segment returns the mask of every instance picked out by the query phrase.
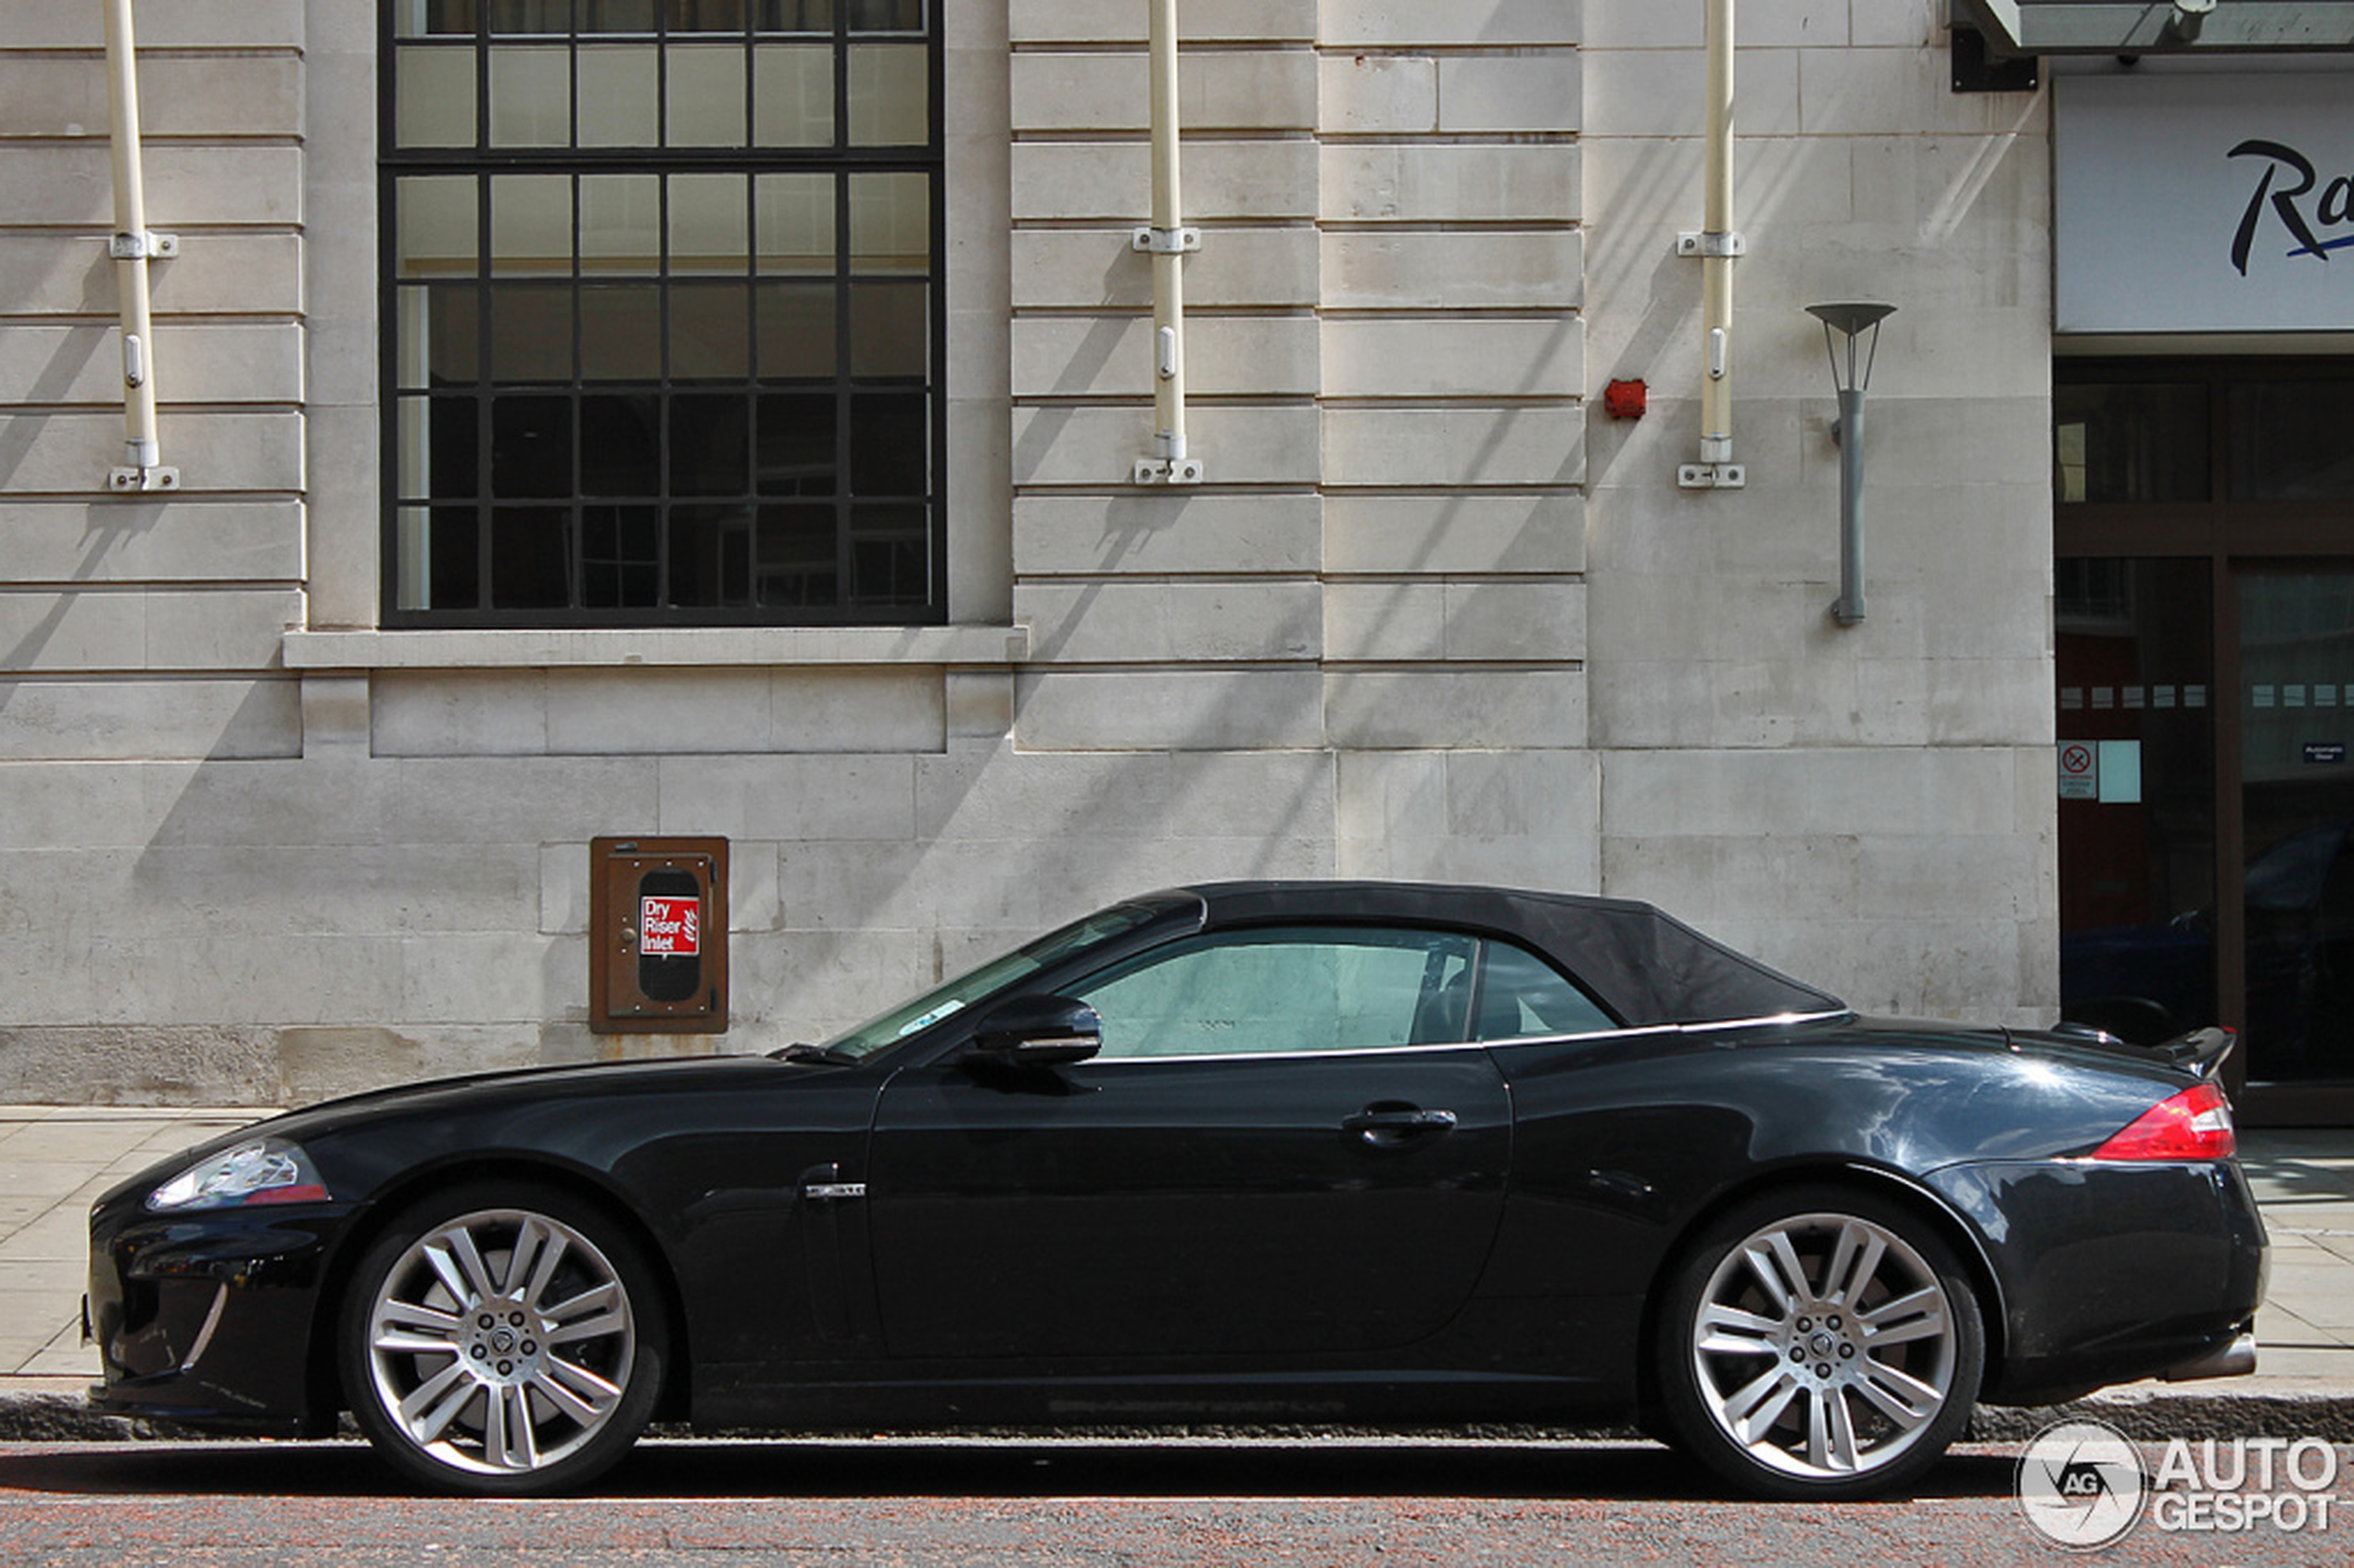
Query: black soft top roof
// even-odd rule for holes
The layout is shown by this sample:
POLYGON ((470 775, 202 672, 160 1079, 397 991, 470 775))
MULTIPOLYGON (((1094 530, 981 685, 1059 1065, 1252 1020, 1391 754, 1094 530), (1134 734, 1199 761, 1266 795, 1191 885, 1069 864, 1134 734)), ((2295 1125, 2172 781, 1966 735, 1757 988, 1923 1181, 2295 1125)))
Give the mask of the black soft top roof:
POLYGON ((1578 980, 1628 1027, 1722 1022, 1847 1011, 1845 1003, 1723 946, 1646 903, 1500 888, 1407 882, 1288 880, 1204 884, 1172 891, 1202 899, 1208 929, 1282 922, 1420 921, 1517 939, 1548 956, 1578 980))

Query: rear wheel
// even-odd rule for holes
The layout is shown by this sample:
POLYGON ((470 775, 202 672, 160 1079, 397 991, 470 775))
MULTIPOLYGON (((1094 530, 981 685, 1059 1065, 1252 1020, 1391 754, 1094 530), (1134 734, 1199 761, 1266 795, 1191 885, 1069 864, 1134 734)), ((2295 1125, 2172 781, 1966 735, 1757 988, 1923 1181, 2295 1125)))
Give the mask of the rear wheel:
POLYGON ((496 1495, 540 1495, 581 1486, 614 1463, 642 1431, 659 1392, 665 1335, 662 1304, 651 1270, 627 1234, 593 1208, 553 1188, 485 1183, 437 1194, 403 1212, 360 1260, 343 1303, 339 1352, 347 1397, 359 1426, 385 1457, 411 1478, 437 1488, 496 1495))
POLYGON ((1657 1337, 1660 1387, 1678 1444, 1744 1489, 1774 1498, 1830 1498, 1867 1495, 1906 1484, 1932 1465, 1968 1423, 1983 1370, 1984 1331, 1974 1291, 1953 1247, 1909 1209, 1868 1194, 1829 1186, 1769 1194, 1730 1211, 1699 1238, 1671 1276, 1657 1337))

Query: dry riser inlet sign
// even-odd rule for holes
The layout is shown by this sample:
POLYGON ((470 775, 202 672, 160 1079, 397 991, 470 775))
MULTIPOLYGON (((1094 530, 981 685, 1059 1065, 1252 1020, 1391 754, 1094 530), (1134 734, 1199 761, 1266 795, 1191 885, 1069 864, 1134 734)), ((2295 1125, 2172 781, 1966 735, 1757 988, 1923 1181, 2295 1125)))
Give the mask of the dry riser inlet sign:
POLYGON ((700 899, 692 897, 643 896, 640 901, 639 952, 644 955, 678 957, 698 955, 700 949, 700 899))

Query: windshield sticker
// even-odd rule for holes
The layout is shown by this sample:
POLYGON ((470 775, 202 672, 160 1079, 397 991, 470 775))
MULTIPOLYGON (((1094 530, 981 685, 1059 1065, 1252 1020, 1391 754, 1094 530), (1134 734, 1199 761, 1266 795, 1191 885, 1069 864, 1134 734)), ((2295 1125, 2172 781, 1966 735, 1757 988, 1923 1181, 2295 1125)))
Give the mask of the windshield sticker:
POLYGON ((963 1009, 965 1003, 960 999, 952 999, 904 1026, 897 1032, 898 1038, 905 1038, 963 1009))

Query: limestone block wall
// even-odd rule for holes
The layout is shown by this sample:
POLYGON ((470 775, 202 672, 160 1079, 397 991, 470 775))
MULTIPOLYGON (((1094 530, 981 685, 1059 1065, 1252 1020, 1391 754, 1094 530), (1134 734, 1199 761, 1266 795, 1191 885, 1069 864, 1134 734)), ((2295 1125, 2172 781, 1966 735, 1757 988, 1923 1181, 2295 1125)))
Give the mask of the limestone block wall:
MULTIPOLYGON (((1566 129, 1511 183, 1449 169, 1487 140, 1462 90, 1440 131, 1437 74, 1527 44, 1345 32, 1337 44, 1424 74, 1424 126, 1348 107, 1314 6, 1196 8, 1196 214, 1222 231, 1196 284, 1201 440, 1221 474, 1196 496, 1144 497, 1124 485, 1145 383, 1137 359, 1141 270, 1124 248, 1143 150, 1127 77, 1142 70, 1142 20, 1066 8, 1086 30, 1047 45, 1049 7, 957 7, 949 25, 951 629, 912 637, 377 634, 374 41, 369 7, 190 5, 140 33, 146 79, 214 60, 218 77, 171 83, 213 100, 151 119, 151 170, 175 172, 153 216, 187 244, 158 281, 168 447, 189 492, 151 505, 94 499, 113 436, 113 287, 103 263, 106 187, 95 18, 62 3, 13 11, 0 35, 31 65, 18 115, 81 167, 8 206, 74 273, 0 254, 12 331, 0 381, 23 455, 0 505, 35 592, 13 597, 59 670, 0 712, 0 882, 24 937, 0 958, 0 1094, 293 1100, 424 1073, 691 1048, 759 1049, 838 1028, 942 972, 1107 899, 1185 879, 1370 871, 1543 876, 1591 884, 1596 803, 1580 729, 1576 322, 1563 335, 1551 262, 1575 258, 1575 147, 1566 129), (613 832, 728 835, 734 854, 734 1029, 719 1041, 592 1038, 586 1030, 586 840, 613 832), (1434 235, 1457 218, 1493 234, 1497 277, 1453 287, 1434 235), (1481 342, 1430 332, 1457 305, 1481 342), (135 584, 91 611, 82 581, 135 584)), ((1547 33, 1544 71, 1576 84, 1566 41, 1547 33)))
POLYGON ((1698 457, 1696 263, 1673 255, 1676 232, 1700 228, 1702 52, 1690 6, 1587 7, 1585 169, 1593 231, 1587 276, 1592 381, 1647 378, 1652 412, 1639 424, 1589 415, 1589 703, 1604 776, 1603 880, 1614 891, 1656 899, 1872 1008, 2048 1022, 2057 1005, 2050 611, 2048 121, 2044 95, 1951 93, 1943 6, 1927 0, 1746 0, 1739 8, 1736 223, 1750 244, 1735 269, 1735 448, 1749 480, 1742 491, 1679 491, 1675 470, 1698 457), (1892 302, 1870 386, 1867 448, 1867 620, 1842 629, 1828 616, 1839 573, 1837 412, 1820 326, 1801 307, 1851 298, 1892 302))
MULTIPOLYGON (((60 0, 21 0, 0 18, 0 905, 7 909, 0 980, 0 1093, 81 1099, 88 1086, 171 1080, 184 1089, 249 1084, 266 1044, 237 999, 282 989, 277 970, 308 967, 336 940, 319 926, 292 930, 267 893, 259 864, 237 879, 211 849, 185 854, 166 829, 182 792, 197 778, 248 780, 301 753, 301 689, 279 665, 280 628, 304 614, 307 368, 302 266, 305 9, 298 0, 200 0, 140 9, 150 225, 182 236, 181 258, 151 266, 162 450, 184 484, 171 499, 107 496, 107 472, 124 459, 108 125, 100 7, 60 0)), ((331 961, 316 1005, 368 1005, 382 997, 331 961)))
POLYGON ((1203 249, 1185 262, 1189 450, 1209 471, 1200 488, 1139 489, 1128 474, 1153 435, 1150 268, 1128 237, 1149 212, 1145 6, 1012 0, 1014 607, 1034 641, 1017 680, 1017 740, 1035 751, 1322 751, 1334 762, 1331 869, 1350 874, 1596 881, 1596 779, 1587 743, 1578 6, 1489 0, 1404 6, 1359 0, 1181 6, 1184 221, 1203 230, 1203 249))
POLYGON ((1111 898, 1196 877, 1345 875, 1497 880, 1651 896, 1808 976, 1902 1010, 2031 1014, 2051 992, 2045 219, 2040 99, 1954 100, 1930 1, 1745 0, 1741 435, 1751 489, 1702 499, 1673 487, 1695 437, 1697 280, 1667 253, 1698 215, 1698 8, 1529 0, 1183 0, 1186 217, 1206 237, 1186 267, 1195 488, 1133 485, 1152 431, 1148 266, 1128 245, 1147 207, 1143 0, 1022 0, 946 7, 950 626, 898 629, 696 628, 649 633, 379 633, 373 7, 196 0, 140 7, 153 221, 185 247, 156 274, 165 449, 188 487, 166 501, 98 495, 119 439, 99 20, 85 0, 13 0, 0 20, 0 1098, 293 1101, 428 1073, 814 1039, 965 963, 1111 898), (733 1029, 721 1039, 598 1037, 587 1031, 588 840, 603 833, 725 835, 732 844, 733 1029), (1873 621, 1854 633, 1828 628, 1837 499, 1818 343, 1797 304, 1860 291, 1899 303, 1875 392, 1873 621), (1606 422, 1586 393, 1613 374, 1647 375, 1654 411, 1636 426, 1606 422))
POLYGON ((0 23, 0 765, 151 757, 283 757, 299 751, 297 687, 275 668, 279 626, 302 615, 305 369, 300 269, 303 6, 295 0, 204 0, 149 9, 144 52, 151 225, 184 237, 183 258, 152 265, 162 443, 186 487, 171 503, 106 497, 107 472, 124 459, 115 268, 106 256, 113 207, 100 8, 62 0, 23 0, 0 23))

